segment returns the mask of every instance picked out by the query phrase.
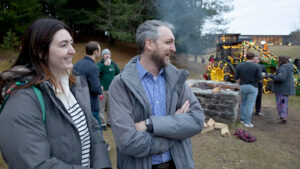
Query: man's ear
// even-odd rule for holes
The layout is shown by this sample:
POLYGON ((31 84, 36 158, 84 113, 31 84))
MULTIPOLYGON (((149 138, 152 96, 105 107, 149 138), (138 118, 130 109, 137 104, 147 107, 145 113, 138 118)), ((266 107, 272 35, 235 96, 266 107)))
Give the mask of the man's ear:
POLYGON ((94 50, 93 53, 93 55, 97 55, 98 50, 94 50))
POLYGON ((154 43, 149 37, 147 40, 146 38, 145 45, 145 49, 152 51, 154 48, 154 43))

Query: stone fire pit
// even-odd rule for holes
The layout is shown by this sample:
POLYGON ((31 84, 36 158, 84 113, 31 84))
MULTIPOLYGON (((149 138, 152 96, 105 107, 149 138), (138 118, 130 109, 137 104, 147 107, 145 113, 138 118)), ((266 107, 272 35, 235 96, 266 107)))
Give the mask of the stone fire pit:
POLYGON ((239 110, 240 96, 239 85, 234 83, 224 82, 220 82, 204 80, 195 80, 191 79, 187 81, 193 92, 199 101, 207 118, 211 117, 217 121, 228 123, 235 122, 237 118, 239 110))

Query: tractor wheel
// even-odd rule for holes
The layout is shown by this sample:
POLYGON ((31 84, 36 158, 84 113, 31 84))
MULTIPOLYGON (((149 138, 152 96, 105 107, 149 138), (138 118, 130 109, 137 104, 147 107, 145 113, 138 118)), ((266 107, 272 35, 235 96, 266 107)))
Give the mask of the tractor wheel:
POLYGON ((235 70, 234 66, 230 63, 226 61, 222 60, 216 60, 209 66, 208 66, 207 70, 208 80, 219 81, 233 82, 234 80, 234 76, 235 70))

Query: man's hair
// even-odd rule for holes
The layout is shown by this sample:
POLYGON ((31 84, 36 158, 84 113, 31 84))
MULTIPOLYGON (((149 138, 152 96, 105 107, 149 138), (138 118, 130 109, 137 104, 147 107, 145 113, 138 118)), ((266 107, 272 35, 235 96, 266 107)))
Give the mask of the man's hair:
POLYGON ((297 57, 294 61, 295 66, 296 65, 300 63, 300 59, 298 58, 297 57))
POLYGON ((289 63, 289 60, 290 56, 279 56, 278 59, 278 64, 279 66, 286 63, 289 63))
POLYGON ((251 52, 247 53, 246 56, 247 60, 252 60, 255 56, 255 54, 251 52))
POLYGON ((93 53, 96 49, 98 51, 99 50, 98 45, 100 46, 99 42, 95 41, 91 41, 87 43, 86 46, 86 54, 89 55, 93 55, 93 53))
POLYGON ((164 26, 168 28, 172 31, 175 31, 175 27, 173 25, 166 22, 161 21, 157 20, 148 20, 138 26, 136 33, 136 43, 138 47, 139 52, 142 53, 144 50, 144 48, 146 40, 150 38, 152 41, 156 42, 157 38, 161 35, 160 34, 158 30, 159 27, 164 26))

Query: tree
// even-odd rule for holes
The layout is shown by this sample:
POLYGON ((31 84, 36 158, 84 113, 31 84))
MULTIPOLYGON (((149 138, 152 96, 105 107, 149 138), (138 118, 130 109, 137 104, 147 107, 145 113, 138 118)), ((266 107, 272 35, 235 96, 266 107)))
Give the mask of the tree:
POLYGON ((138 0, 140 1, 132 0, 98 0, 100 7, 97 12, 95 16, 97 19, 97 27, 99 30, 107 32, 107 34, 112 43, 114 39, 127 42, 135 42, 135 32, 138 25, 142 22, 147 19, 153 18, 154 16, 149 15, 153 8, 153 4, 151 0, 138 0))
POLYGON ((47 16, 59 19, 65 22, 75 33, 94 36, 97 30, 94 28, 96 28, 95 23, 96 21, 94 16, 93 18, 93 15, 99 7, 97 0, 86 0, 82 1, 74 0, 40 0, 41 3, 43 7, 43 10, 47 16))
POLYGON ((27 27, 35 20, 43 15, 41 8, 41 6, 38 1, 38 0, 3 0, 4 1, 0 4, 1 9, 0 14, 0 37, 4 37, 4 36, 11 28, 11 31, 16 33, 17 37, 18 36, 22 35, 27 27))
POLYGON ((217 25, 222 25, 227 23, 225 19, 221 16, 226 12, 232 11, 231 0, 171 0, 173 1, 165 0, 157 0, 155 4, 156 9, 158 18, 168 22, 175 25, 176 29, 176 34, 175 32, 177 51, 179 53, 187 53, 196 55, 199 54, 203 54, 206 48, 214 46, 215 38, 214 34, 224 31, 224 30, 218 28, 217 25), (216 26, 210 33, 206 34, 203 33, 203 27, 208 20, 216 26))
POLYGON ((11 29, 10 28, 6 35, 3 39, 3 42, 4 43, 0 44, 0 48, 5 49, 12 49, 16 47, 19 47, 20 43, 19 39, 14 32, 13 33, 11 29))

